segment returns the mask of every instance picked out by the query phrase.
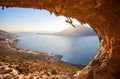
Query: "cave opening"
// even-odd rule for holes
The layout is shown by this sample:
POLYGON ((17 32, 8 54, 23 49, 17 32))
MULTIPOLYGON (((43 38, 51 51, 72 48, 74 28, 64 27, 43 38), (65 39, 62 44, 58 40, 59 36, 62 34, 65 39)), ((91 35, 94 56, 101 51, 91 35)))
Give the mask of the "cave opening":
POLYGON ((17 47, 20 48, 22 48, 28 50, 37 50, 47 52, 51 54, 55 53, 53 54, 63 55, 63 56, 62 60, 73 64, 82 65, 86 65, 91 61, 98 51, 99 45, 99 41, 97 36, 93 29, 87 24, 80 25, 82 24, 77 21, 78 20, 72 19, 74 26, 76 27, 74 27, 71 25, 66 23, 66 18, 64 17, 56 17, 56 16, 52 14, 52 15, 48 12, 44 10, 41 11, 37 10, 30 9, 16 8, 7 8, 9 9, 4 9, 4 11, 1 10, 1 14, 3 15, 0 15, 1 19, 0 18, 1 29, 8 31, 12 33, 16 33, 19 37, 17 38, 21 41, 18 41, 17 47), (47 42, 45 43, 42 42, 43 40, 47 42), (55 44, 51 43, 49 42, 55 42, 55 44), (45 44, 43 45, 41 45, 41 43, 45 44), (32 45, 31 47, 31 43, 32 41, 32 45), (50 36, 48 35, 52 35, 53 36, 50 36), (40 18, 42 19, 39 19, 40 18), (43 27, 45 28, 42 28, 43 27))

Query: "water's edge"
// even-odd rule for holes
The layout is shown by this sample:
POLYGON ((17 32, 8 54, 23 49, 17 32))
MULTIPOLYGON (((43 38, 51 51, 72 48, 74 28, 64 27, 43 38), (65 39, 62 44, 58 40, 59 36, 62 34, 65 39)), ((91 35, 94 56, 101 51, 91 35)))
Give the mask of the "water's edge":
MULTIPOLYGON (((55 55, 61 55, 62 56, 62 59, 61 60, 65 62, 68 62, 73 64, 76 64, 76 63, 74 63, 73 59, 74 60, 74 58, 76 58, 76 57, 70 58, 71 56, 74 56, 74 54, 77 54, 77 53, 73 53, 73 55, 71 54, 71 55, 66 54, 65 56, 64 51, 62 51, 62 50, 65 50, 63 49, 64 47, 63 48, 61 48, 61 50, 58 51, 54 51, 54 52, 50 53, 50 50, 56 50, 57 48, 56 48, 57 46, 54 46, 54 44, 49 44, 47 47, 45 47, 45 49, 47 48, 50 49, 50 50, 46 51, 45 50, 39 50, 39 51, 44 51, 44 52, 47 52, 48 54, 54 54, 54 52, 57 52, 57 53, 55 53, 55 55), (68 57, 68 59, 71 59, 68 61, 66 59, 68 57), (61 52, 63 53, 61 54, 61 52), (70 61, 73 61, 73 62, 70 61), (53 45, 51 46, 51 45, 53 45), (53 47, 53 48, 52 48, 53 47), (68 55, 68 56, 67 55, 68 55), (69 57, 70 56, 70 57, 69 57)), ((36 50, 37 48, 40 48, 39 45, 36 45, 39 44, 39 43, 36 43, 35 47, 34 44, 32 44, 33 48, 30 47, 24 47, 26 45, 24 44, 20 46, 20 44, 22 44, 22 42, 24 43, 25 42, 26 43, 27 42, 28 45, 31 46, 28 44, 29 43, 28 40, 26 40, 26 38, 28 39, 28 37, 30 37, 30 36, 21 36, 19 35, 18 39, 19 39, 18 43, 17 43, 17 46, 18 48, 21 48, 26 50, 36 50), (23 38, 25 38, 23 39, 23 38), (25 39, 25 41, 24 40, 25 39), (22 38, 22 39, 21 38, 22 38), (22 42, 21 42, 22 41, 22 42), (23 41, 24 41, 24 42, 23 41), (24 46, 23 46, 24 45, 24 46)), ((58 36, 50 36, 50 35, 39 35, 39 36, 43 36, 37 39, 36 37, 37 41, 40 40, 41 41, 41 38, 42 38, 42 40, 44 40, 44 42, 42 42, 42 45, 44 46, 44 42, 45 42, 44 37, 45 39, 50 40, 50 39, 54 39, 54 37, 55 37, 55 39, 59 42, 59 40, 58 40, 58 36), (45 36, 45 37, 44 36, 45 36), (43 38, 42 37, 43 37, 43 38), (46 38, 47 37, 47 38, 46 38), (56 38, 57 38, 57 39, 56 38)), ((64 38, 66 39, 66 37, 63 37, 63 36, 61 37, 60 35, 59 38, 60 40, 64 40, 64 38)), ((80 52, 80 55, 78 54, 80 56, 83 55, 83 57, 85 57, 85 54, 84 53, 81 54, 80 52)), ((78 43, 79 43, 78 39, 75 38, 71 40, 75 40, 78 41, 78 43)), ((90 56, 88 56, 88 58, 85 58, 90 61, 90 58, 89 58, 90 56)), ((32 40, 33 43, 34 43, 34 41, 36 41, 35 39, 32 40)), ((90 52, 94 52, 94 50, 90 50, 90 52)), ((80 59, 78 59, 78 60, 77 59, 75 61, 77 60, 79 63, 80 59)), ((63 41, 64 43, 69 40, 66 40, 65 42, 63 41)), ((75 51, 75 49, 74 50, 71 50, 73 52, 75 51)), ((87 65, 87 64, 82 64, 82 65, 87 65)), ((92 37, 91 35, 92 39, 93 39, 94 36, 92 37)), ((94 49, 94 46, 91 49, 94 49)), ((88 37, 84 37, 84 38, 88 38, 88 37)), ((57 43, 54 41, 54 43, 56 43, 57 44, 57 43)), ((58 45, 61 45, 61 44, 58 44, 58 45)), ((65 46, 65 47, 68 47, 68 46, 65 46)), ((85 60, 83 60, 86 63, 85 60)), ((81 47, 80 49, 82 49, 81 47)), ((77 65, 79 65, 78 63, 77 65)), ((52 41, 49 41, 52 42, 52 41)), ((40 47, 43 48, 43 47, 40 47)), ((38 37, 38 35, 37 36, 38 37)), ((73 45, 73 46, 75 46, 73 45)), ((89 62, 87 61, 87 62, 89 62)), ((35 36, 34 36, 35 37, 35 36)), ((82 37, 81 37, 82 38, 82 37)), ((83 39, 84 40, 84 39, 83 39)), ((30 40, 29 40, 30 41, 30 40)), ((94 40, 93 40, 94 41, 94 40)), ((71 42, 71 41, 70 41, 71 42)), ((40 43, 41 44, 41 43, 40 43)), ((80 45, 80 44, 79 44, 80 45)), ((89 45, 88 45, 89 46, 89 45)), ((78 48, 79 49, 79 48, 78 48)), ((38 51, 38 50, 37 50, 38 51)), ((88 50, 89 51, 89 50, 88 50)), ((85 51, 84 51, 85 52, 85 51)), ((94 55, 94 54, 93 55, 94 55)), ((86 55, 87 56, 87 55, 86 55)), ((94 56, 93 56, 94 57, 94 56)))

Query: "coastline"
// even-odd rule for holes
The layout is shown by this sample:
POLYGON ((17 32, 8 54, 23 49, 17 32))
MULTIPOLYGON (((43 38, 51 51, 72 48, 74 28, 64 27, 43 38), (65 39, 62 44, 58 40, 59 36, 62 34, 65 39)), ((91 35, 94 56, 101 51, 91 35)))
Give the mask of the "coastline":
MULTIPOLYGON (((50 53, 39 50, 34 50, 26 49, 18 47, 19 48, 17 48, 19 52, 31 53, 36 54, 43 53, 47 55, 47 59, 49 60, 49 59, 53 61, 66 63, 77 66, 81 66, 79 67, 82 68, 86 66, 87 65, 75 64, 62 60, 63 56, 58 54, 50 53)), ((31 34, 42 35, 49 35, 47 34, 37 33, 33 33, 31 34)), ((53 36, 55 35, 52 34, 48 34, 53 36)), ((21 39, 17 38, 18 41, 21 41, 19 40, 21 39)), ((17 37, 20 37, 22 36, 19 36, 19 33, 17 37)), ((22 33, 24 32, 19 32, 22 33)), ((26 31, 25 34, 27 33, 26 31)))
MULTIPOLYGON (((28 54, 26 53, 36 55, 41 55, 42 54, 46 56, 46 60, 50 60, 56 62, 62 62, 61 58, 64 57, 62 55, 50 54, 47 53, 34 50, 33 51, 31 50, 26 50, 21 48, 15 47, 17 46, 17 42, 20 40, 16 37, 18 37, 17 34, 10 34, 10 36, 9 34, 10 38, 3 38, 6 40, 2 42, 4 43, 3 46, 5 43, 6 47, 7 48, 8 48, 12 50, 16 51, 20 53, 24 53, 28 54)), ((1 37, 3 37, 2 35, 1 37)))
POLYGON ((12 35, 6 32, 2 31, 2 34, 0 30, 0 77, 1 79, 6 78, 28 79, 32 78, 31 77, 40 79, 44 79, 48 78, 53 79, 53 78, 66 79, 71 79, 73 78, 76 71, 81 70, 82 66, 79 66, 71 64, 67 62, 65 62, 61 60, 62 56, 60 55, 51 55, 44 52, 35 51, 25 50, 20 48, 16 48, 17 40, 18 42, 17 37, 16 35, 12 35))

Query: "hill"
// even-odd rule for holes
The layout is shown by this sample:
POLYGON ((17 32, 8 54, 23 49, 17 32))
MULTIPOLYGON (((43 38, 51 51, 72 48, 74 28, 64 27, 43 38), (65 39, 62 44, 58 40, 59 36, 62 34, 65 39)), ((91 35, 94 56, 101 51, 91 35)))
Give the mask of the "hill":
POLYGON ((54 33, 54 35, 67 36, 75 37, 82 36, 89 36, 96 35, 96 34, 93 30, 93 29, 87 26, 76 25, 76 28, 71 27, 64 30, 60 32, 54 33))

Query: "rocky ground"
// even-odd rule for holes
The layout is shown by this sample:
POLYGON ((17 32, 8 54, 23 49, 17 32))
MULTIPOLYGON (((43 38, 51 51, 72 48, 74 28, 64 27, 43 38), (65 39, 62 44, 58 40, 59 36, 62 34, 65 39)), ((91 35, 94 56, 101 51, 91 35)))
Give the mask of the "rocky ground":
POLYGON ((74 79, 74 75, 76 72, 76 71, 81 69, 81 67, 79 66, 77 66, 61 61, 62 56, 58 55, 48 55, 47 53, 36 51, 32 51, 20 49, 21 48, 16 48, 17 38, 16 40, 16 35, 10 34, 1 30, 0 31, 0 79, 74 79))

